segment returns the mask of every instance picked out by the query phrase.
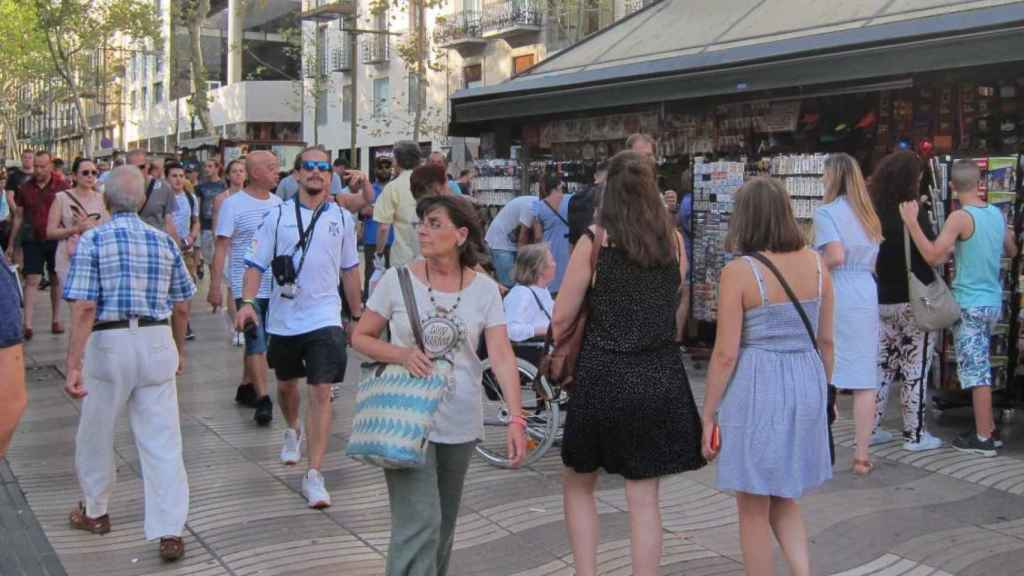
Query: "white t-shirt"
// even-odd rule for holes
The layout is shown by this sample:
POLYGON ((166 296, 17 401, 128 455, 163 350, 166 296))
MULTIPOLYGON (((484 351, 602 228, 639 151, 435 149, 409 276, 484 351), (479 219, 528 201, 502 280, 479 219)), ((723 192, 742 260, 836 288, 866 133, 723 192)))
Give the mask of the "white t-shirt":
POLYGON ((276 255, 291 255, 297 274, 296 287, 297 293, 295 299, 281 298, 281 287, 274 281, 267 327, 267 333, 283 336, 305 334, 329 326, 341 326, 341 301, 339 290, 342 272, 359 266, 355 219, 335 203, 327 201, 310 237, 309 225, 315 212, 304 206, 300 208, 302 223, 307 236, 309 248, 304 264, 300 265, 304 251, 296 249, 299 237, 295 211, 296 197, 267 213, 262 226, 257 230, 245 258, 246 265, 267 272, 275 255, 275 229, 277 233, 276 255))
MULTIPOLYGON (((476 352, 484 331, 488 328, 506 324, 498 285, 490 278, 477 273, 473 280, 463 289, 458 307, 454 312, 463 333, 451 357, 454 365, 454 391, 439 407, 434 427, 429 436, 430 441, 443 444, 456 444, 470 442, 483 438, 482 364, 476 352)), ((369 299, 366 307, 389 320, 392 344, 403 347, 413 347, 415 343, 401 291, 397 268, 392 268, 386 272, 369 299)), ((426 285, 413 274, 412 279, 416 303, 423 323, 427 323, 434 311, 426 285)), ((451 308, 459 298, 459 294, 434 291, 434 298, 440 306, 451 308)))
POLYGON ((509 291, 504 300, 504 309, 508 324, 509 339, 514 342, 523 342, 535 337, 538 329, 547 330, 550 324, 554 303, 550 292, 546 289, 535 286, 531 287, 516 285, 509 291))
POLYGON ((532 207, 537 197, 528 195, 517 197, 505 204, 492 221, 487 231, 485 239, 488 247, 493 250, 517 251, 517 244, 509 236, 520 225, 531 226, 533 222, 533 216, 532 207))
MULTIPOLYGON (((266 214, 283 201, 271 193, 266 200, 261 200, 243 191, 226 198, 222 204, 219 212, 215 231, 217 236, 231 238, 230 260, 226 269, 233 297, 237 299, 242 297, 242 287, 245 268, 245 255, 257 230, 263 222, 266 214)), ((270 298, 272 289, 272 273, 265 271, 256 298, 270 298)))
POLYGON ((173 218, 176 230, 180 240, 184 241, 190 232, 191 226, 191 220, 194 216, 191 203, 188 197, 188 193, 183 191, 175 195, 177 207, 173 214, 173 218))

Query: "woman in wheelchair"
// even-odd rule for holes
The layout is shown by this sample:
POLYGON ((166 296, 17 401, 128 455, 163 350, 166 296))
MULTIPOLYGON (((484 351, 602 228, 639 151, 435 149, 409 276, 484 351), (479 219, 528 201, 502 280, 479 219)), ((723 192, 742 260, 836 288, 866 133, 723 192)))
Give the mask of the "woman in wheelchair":
POLYGON ((547 287, 555 277, 556 269, 555 260, 546 243, 525 246, 518 251, 515 267, 515 280, 516 284, 504 298, 504 306, 510 339, 514 344, 528 342, 532 340, 542 342, 550 324, 553 305, 553 300, 547 287))

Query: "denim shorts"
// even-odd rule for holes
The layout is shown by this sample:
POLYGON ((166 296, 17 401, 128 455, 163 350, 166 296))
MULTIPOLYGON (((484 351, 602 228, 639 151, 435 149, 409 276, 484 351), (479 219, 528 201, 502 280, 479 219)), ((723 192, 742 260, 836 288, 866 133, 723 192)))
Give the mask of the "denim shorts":
MULTIPOLYGON (((269 302, 269 298, 257 298, 255 308, 258 318, 256 325, 256 329, 253 336, 248 332, 245 333, 245 355, 249 356, 253 355, 266 354, 267 350, 267 342, 266 325, 269 302)), ((235 299, 236 309, 241 309, 243 303, 241 299, 235 299)))
POLYGON ((954 336, 960 385, 964 390, 980 386, 992 386, 990 354, 990 344, 993 330, 999 320, 1001 312, 1000 307, 983 306, 961 309, 961 320, 954 326, 954 336))
POLYGON ((515 263, 517 253, 514 251, 491 249, 489 251, 493 268, 498 282, 508 288, 514 287, 515 283, 514 279, 515 273, 515 263))

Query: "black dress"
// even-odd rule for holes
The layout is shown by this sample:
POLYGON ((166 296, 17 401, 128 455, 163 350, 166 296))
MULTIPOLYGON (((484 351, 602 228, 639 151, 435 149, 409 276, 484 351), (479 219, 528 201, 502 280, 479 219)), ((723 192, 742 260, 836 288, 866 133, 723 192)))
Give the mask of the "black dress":
POLYGON ((644 268, 628 260, 622 250, 606 246, 599 254, 595 284, 590 290, 591 311, 576 369, 576 385, 569 400, 561 453, 564 464, 580 473, 589 473, 601 468, 629 479, 646 479, 698 469, 706 463, 701 454, 701 424, 678 346, 673 341, 680 282, 678 267, 674 265, 654 268, 644 268))

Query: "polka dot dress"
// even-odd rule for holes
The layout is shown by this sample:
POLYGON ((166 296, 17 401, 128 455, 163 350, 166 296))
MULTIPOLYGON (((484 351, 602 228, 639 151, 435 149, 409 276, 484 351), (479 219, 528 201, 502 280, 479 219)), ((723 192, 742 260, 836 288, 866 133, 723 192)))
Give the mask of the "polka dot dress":
POLYGON ((583 474, 601 469, 631 479, 653 478, 700 468, 705 464, 700 448, 701 425, 679 349, 673 342, 680 278, 677 266, 644 268, 628 260, 622 251, 614 247, 604 247, 599 255, 595 285, 591 289, 591 313, 577 365, 576 386, 569 401, 562 446, 562 458, 565 465, 583 474))

